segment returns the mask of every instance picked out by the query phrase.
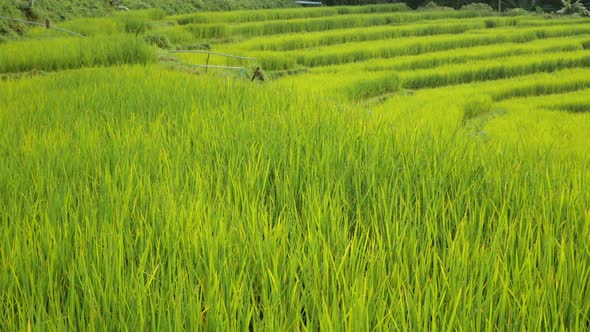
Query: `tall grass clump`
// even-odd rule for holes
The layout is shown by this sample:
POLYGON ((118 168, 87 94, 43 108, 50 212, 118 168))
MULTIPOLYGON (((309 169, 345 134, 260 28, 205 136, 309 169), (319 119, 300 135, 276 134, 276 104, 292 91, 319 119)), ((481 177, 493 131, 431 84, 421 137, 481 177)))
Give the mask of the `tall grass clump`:
POLYGON ((470 98, 466 101, 463 107, 463 123, 465 123, 469 120, 478 116, 488 113, 492 110, 492 106, 493 102, 491 97, 487 95, 479 95, 470 98))
POLYGON ((117 22, 122 28, 125 32, 129 32, 136 33, 147 29, 151 21, 155 21, 162 20, 166 15, 164 10, 157 8, 139 11, 125 12, 119 12, 114 15, 114 18, 117 22))
POLYGON ((6 73, 36 70, 51 71, 83 67, 141 63, 144 64, 154 62, 156 58, 154 49, 142 40, 132 35, 114 35, 109 37, 69 38, 46 40, 23 41, 0 45, 0 72, 6 73))
POLYGON ((191 25, 183 27, 178 27, 178 29, 183 29, 190 32, 196 40, 205 39, 216 39, 229 38, 232 34, 229 26, 225 24, 205 24, 201 25, 191 25))
POLYGON ((297 67, 297 63, 295 59, 291 57, 285 57, 269 56, 263 52, 258 54, 253 54, 256 56, 257 62, 262 68, 270 70, 285 70, 292 69, 297 67))
POLYGON ((348 86, 344 89, 344 94, 354 101, 357 101, 390 93, 395 92, 401 89, 402 82, 399 76, 394 74, 388 74, 388 75, 380 78, 366 79, 360 80, 348 86))

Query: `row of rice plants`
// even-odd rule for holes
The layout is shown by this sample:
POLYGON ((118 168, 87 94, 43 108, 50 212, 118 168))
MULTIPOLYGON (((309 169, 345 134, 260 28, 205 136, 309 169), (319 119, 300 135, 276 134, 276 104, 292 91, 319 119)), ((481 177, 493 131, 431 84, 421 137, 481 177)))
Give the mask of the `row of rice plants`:
MULTIPOLYGON (((448 86, 431 89, 423 89, 425 95, 432 95, 439 99, 443 96, 452 96, 457 100, 463 100, 477 94, 490 96, 493 102, 497 103, 505 101, 510 105, 515 99, 525 101, 535 99, 532 97, 567 94, 571 97, 573 92, 576 92, 590 88, 590 68, 575 68, 573 69, 564 69, 548 73, 544 72, 490 81, 475 82, 470 84, 464 84, 452 86, 448 86)), ((535 107, 532 102, 530 105, 533 110, 535 107)))
POLYGON ((435 100, 440 99, 444 96, 452 96, 457 99, 463 99, 469 96, 477 94, 482 94, 491 96, 494 102, 498 102, 508 99, 519 97, 531 97, 554 94, 559 94, 586 89, 590 83, 590 68, 573 68, 554 71, 549 73, 545 72, 535 73, 524 76, 520 76, 490 81, 482 81, 465 84, 427 89, 416 91, 416 94, 431 95, 435 100))
POLYGON ((454 65, 440 66, 439 68, 399 73, 403 80, 404 87, 411 89, 419 89, 466 83, 477 81, 491 80, 525 75, 540 72, 550 72, 567 68, 571 68, 586 67, 590 66, 590 54, 585 51, 576 51, 565 54, 547 54, 539 55, 533 58, 529 56, 515 56, 503 58, 501 64, 496 60, 490 60, 480 61, 467 65, 462 64, 458 65, 454 65))
POLYGON ((585 36, 579 37, 570 37, 566 39, 560 38, 552 38, 533 41, 526 43, 509 43, 493 45, 478 46, 469 48, 457 49, 406 56, 402 56, 384 59, 377 58, 361 62, 314 68, 314 73, 332 73, 345 70, 349 72, 358 71, 389 71, 410 70, 430 68, 440 65, 455 63, 463 63, 475 60, 481 60, 504 57, 514 55, 563 52, 579 50, 583 50, 583 43, 589 38, 585 36))
POLYGON ((525 94, 516 95, 512 98, 503 99, 501 105, 509 105, 513 106, 518 105, 527 105, 532 109, 539 109, 563 111, 573 113, 585 113, 590 112, 590 85, 587 78, 575 83, 571 82, 569 85, 562 84, 556 85, 549 82, 545 83, 546 90, 542 91, 544 93, 537 93, 533 96, 525 94))
POLYGON ((448 13, 437 11, 425 11, 423 12, 414 12, 375 14, 359 14, 345 15, 333 17, 304 19, 284 20, 277 20, 230 25, 222 23, 206 24, 192 24, 178 27, 175 29, 184 29, 191 32, 196 39, 210 39, 233 38, 239 36, 243 38, 250 37, 316 31, 322 31, 360 27, 366 27, 382 25, 400 24, 433 19, 464 18, 486 16, 493 16, 493 13, 489 14, 473 11, 460 11, 448 13))
POLYGON ((502 86, 488 92, 496 102, 517 97, 528 97, 566 93, 590 88, 590 69, 578 69, 574 71, 569 72, 567 76, 557 76, 554 74, 548 74, 544 77, 540 77, 529 83, 523 84, 522 83, 517 86, 507 87, 502 86))
POLYGON ((371 102, 371 115, 385 114, 400 126, 427 128, 434 132, 454 130, 467 133, 467 137, 500 152, 519 146, 524 150, 533 148, 549 150, 566 158, 573 158, 581 162, 590 163, 590 146, 584 138, 590 130, 590 120, 585 113, 573 113, 556 111, 548 112, 546 106, 550 103, 528 103, 528 98, 537 94, 558 94, 566 92, 577 92, 558 96, 555 100, 572 101, 572 110, 583 110, 582 104, 577 103, 576 95, 584 95, 589 86, 590 69, 576 68, 562 70, 550 73, 540 73, 491 81, 478 82, 407 92, 394 93, 378 103, 371 102), (482 107, 486 103, 485 113, 471 120, 465 126, 463 122, 465 106, 478 99, 482 107), (498 94, 507 94, 514 90, 527 98, 496 100, 498 94))
POLYGON ((161 27, 157 29, 157 34, 161 35, 171 42, 172 44, 177 45, 188 46, 202 42, 199 38, 195 37, 193 33, 185 29, 175 26, 170 27, 161 27))
POLYGON ((502 31, 502 29, 462 35, 452 35, 400 38, 392 45, 378 41, 353 43, 316 50, 306 50, 296 51, 288 54, 276 52, 252 53, 255 57, 260 58, 261 64, 268 69, 281 69, 270 66, 283 63, 287 64, 291 63, 311 67, 332 65, 364 61, 375 58, 389 58, 407 55, 415 55, 424 53, 479 46, 507 43, 524 43, 540 39, 573 36, 590 33, 590 25, 579 24, 565 27, 532 28, 516 30, 511 29, 502 31))
POLYGON ((455 50, 423 54, 415 56, 405 56, 393 59, 395 61, 380 61, 380 65, 368 64, 363 69, 373 71, 394 70, 398 71, 405 70, 411 70, 431 68, 448 64, 468 63, 473 61, 488 60, 494 59, 502 62, 504 57, 519 55, 557 53, 583 50, 579 39, 571 38, 557 40, 546 39, 524 44, 517 44, 511 43, 455 50))
MULTIPOLYGON (((79 33, 86 36, 109 35, 126 32, 135 33, 150 29, 156 22, 161 20, 165 17, 165 13, 160 9, 150 9, 146 10, 140 10, 128 12, 117 12, 108 17, 81 18, 58 23, 54 23, 61 28, 79 33)), ((44 28, 35 28, 28 31, 26 36, 32 38, 48 38, 63 37, 65 33, 54 30, 47 30, 44 28)))
MULTIPOLYGON (((497 78, 493 81, 481 81, 451 86, 445 85, 430 89, 424 88, 426 96, 419 103, 425 103, 428 96, 439 102, 449 96, 454 96, 448 103, 448 107, 455 107, 457 103, 478 94, 491 96, 493 101, 503 100, 515 96, 533 96, 537 93, 542 94, 560 93, 570 91, 574 91, 586 88, 590 82, 588 74, 590 69, 580 68, 572 69, 568 68, 547 73, 531 73, 524 76, 509 76, 503 79, 497 78)), ((384 101, 397 95, 401 96, 390 108, 382 111, 387 112, 391 109, 398 109, 403 105, 409 105, 415 109, 420 108, 419 104, 415 106, 404 97, 408 92, 404 90, 396 93, 399 87, 383 88, 385 85, 378 82, 394 82, 399 79, 398 73, 389 71, 378 71, 354 70, 348 71, 343 75, 344 68, 337 68, 333 71, 314 71, 295 76, 288 76, 274 83, 289 88, 304 90, 313 87, 312 91, 338 103, 358 102, 368 98, 379 97, 367 101, 374 102, 384 101)), ((453 70, 460 70, 464 66, 459 65, 453 70)), ((411 93, 408 97, 420 92, 418 90, 411 93)), ((402 81, 402 88, 406 87, 402 81)), ((412 75, 408 73, 402 75, 412 75)))
POLYGON ((308 33, 304 35, 269 36, 253 38, 241 43, 232 44, 232 48, 242 48, 246 50, 277 51, 288 51, 306 48, 326 46, 354 42, 389 39, 404 37, 462 33, 469 30, 489 28, 490 22, 494 23, 492 28, 511 26, 525 27, 530 26, 555 26, 560 25, 586 23, 583 19, 577 20, 570 19, 564 20, 545 20, 541 18, 529 16, 507 18, 503 17, 493 18, 476 18, 441 20, 418 22, 414 24, 397 26, 379 26, 367 28, 358 28, 308 33))
POLYGON ((360 6, 345 6, 314 8, 269 9, 267 10, 256 10, 225 12, 217 12, 195 13, 168 17, 176 22, 181 25, 191 24, 216 23, 224 23, 228 24, 235 23, 255 22, 275 20, 304 19, 352 14, 381 13, 407 11, 410 9, 402 3, 392 4, 384 4, 360 6))
POLYGON ((22 41, 0 45, 0 73, 10 73, 36 70, 51 71, 83 67, 92 66, 99 66, 156 62, 156 51, 141 39, 131 35, 123 35, 104 36, 84 38, 67 38, 47 40, 40 40, 22 41))
POLYGON ((545 96, 533 97, 527 96, 520 98, 509 99, 496 103, 494 108, 508 110, 504 115, 495 118, 485 125, 485 129, 489 137, 498 137, 508 145, 520 144, 522 141, 532 147, 542 146, 556 153, 566 156, 575 156, 576 160, 589 161, 590 147, 587 140, 587 136, 590 131, 590 115, 588 107, 590 101, 588 97, 590 90, 575 90, 561 94, 553 94, 545 96))
MULTIPOLYGON (((404 330, 561 329, 584 330, 590 296, 590 222, 586 203, 590 201, 588 163, 528 144, 502 145, 502 141, 482 144, 450 130, 437 132, 395 121, 387 112, 377 114, 333 106, 333 102, 277 86, 259 86, 233 80, 191 76, 148 67, 79 70, 21 81, 0 82, 5 98, 0 99, 0 192, 0 233, 2 330, 38 329, 61 330, 118 330, 133 326, 141 330, 193 329, 222 330, 267 329, 404 330)), ((436 115, 440 110, 433 100, 424 114, 436 115)))
MULTIPOLYGON (((573 101, 563 102, 552 105, 545 106, 549 109, 564 111, 572 113, 590 113, 590 99, 587 98, 582 100, 577 101, 573 101)), ((586 93, 590 92, 590 91, 586 91, 586 93)))
POLYGON ((343 94, 353 101, 359 101, 373 97, 379 96, 400 90, 402 86, 402 82, 399 76, 389 74, 391 75, 383 76, 375 79, 364 79, 347 86, 343 94))
MULTIPOLYGON (((481 81, 501 79, 541 72, 551 72, 568 68, 590 66, 590 56, 585 52, 572 52, 567 54, 549 54, 545 53, 542 57, 531 60, 529 56, 518 55, 496 59, 476 62, 471 65, 457 65, 443 66, 430 70, 395 73, 382 73, 375 75, 352 75, 354 81, 346 86, 344 94, 353 100, 357 101, 398 91, 402 87, 412 89, 421 89, 481 81)), ((569 81, 565 84, 554 84, 548 87, 539 81, 535 91, 539 92, 551 93, 580 89, 589 84, 588 80, 569 81)), ((528 86, 517 90, 510 90, 512 94, 516 95, 535 88, 528 86)), ((509 92, 502 94, 495 94, 494 99, 508 98, 509 92)))
MULTIPOLYGON (((410 99, 416 96, 420 99, 416 104, 428 104, 427 100, 429 97, 433 101, 439 103, 444 103, 448 100, 455 104, 460 104, 473 96, 490 96, 495 103, 504 101, 515 98, 525 101, 529 98, 539 96, 570 93, 590 88, 590 68, 573 68, 553 71, 549 73, 545 72, 534 73, 523 76, 518 76, 501 79, 486 81, 471 82, 470 84, 463 84, 418 90, 406 97, 402 93, 395 103, 399 106, 407 104, 413 107, 410 99), (405 98, 409 100, 401 102, 399 98, 405 98)), ((376 77, 373 74, 368 77, 376 77)))
MULTIPOLYGON (((460 123, 462 116, 450 116, 447 111, 474 100, 474 96, 486 97, 490 102, 504 100, 513 96, 533 96, 537 94, 553 94, 584 89, 590 86, 589 69, 579 68, 553 71, 551 74, 545 73, 535 73, 524 76, 512 76, 508 78, 452 86, 445 86, 441 88, 420 90, 409 94, 405 91, 397 92, 401 86, 397 85, 392 87, 379 82, 387 83, 400 82, 399 75, 391 73, 352 71, 343 76, 342 72, 328 73, 311 73, 285 79, 281 84, 287 88, 305 90, 312 86, 312 91, 338 103, 357 102, 365 100, 371 104, 385 102, 383 109, 379 108, 371 112, 375 114, 384 113, 388 114, 393 111, 397 114, 403 114, 407 118, 409 113, 416 116, 407 121, 408 126, 414 123, 423 123, 426 116, 429 123, 437 128, 452 125, 452 123, 460 123), (438 112, 425 116, 423 112, 431 112, 428 106, 433 100, 437 104, 431 106, 448 110, 444 112, 438 112), (442 116, 440 119, 434 115, 442 116), (416 97, 420 98, 413 102, 416 97)), ((496 110, 495 106, 487 110, 496 110)))

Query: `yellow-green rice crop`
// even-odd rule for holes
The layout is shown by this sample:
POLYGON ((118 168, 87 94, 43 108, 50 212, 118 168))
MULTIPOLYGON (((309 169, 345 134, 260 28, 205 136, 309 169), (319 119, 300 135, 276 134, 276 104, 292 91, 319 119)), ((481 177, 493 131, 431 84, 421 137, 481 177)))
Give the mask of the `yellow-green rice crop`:
POLYGON ((50 71, 91 66, 98 66, 139 63, 148 63, 156 61, 156 52, 141 39, 131 35, 113 35, 111 36, 84 38, 66 38, 51 40, 42 40, 22 41, 0 45, 0 73, 18 72, 36 70, 50 71))
POLYGON ((415 36, 421 36, 445 34, 457 34, 471 30, 484 29, 490 22, 494 22, 494 28, 498 27, 513 26, 523 27, 530 26, 553 25, 582 24, 587 23, 585 19, 576 20, 571 19, 554 22, 536 17, 524 16, 523 17, 509 18, 502 17, 485 19, 479 18, 465 18, 459 19, 426 21, 410 25, 379 26, 347 29, 306 33, 302 35, 295 34, 272 36, 266 36, 249 39, 245 41, 231 46, 251 50, 286 51, 305 48, 325 46, 343 43, 415 36))
POLYGON ((147 329, 303 328, 363 329, 370 326, 383 329, 459 328, 583 328, 588 315, 588 241, 590 226, 586 202, 590 199, 588 165, 543 149, 517 145, 501 150, 469 139, 457 132, 430 132, 398 125, 387 116, 336 108, 326 102, 270 86, 260 87, 243 82, 186 76, 149 67, 89 70, 2 84, 2 176, 2 272, 0 278, 4 311, 3 330, 30 326, 47 329, 115 329, 131 326, 147 329))
POLYGON ((493 16, 493 14, 487 14, 478 12, 466 11, 461 11, 446 13, 434 11, 425 11, 425 12, 391 13, 352 14, 329 17, 283 20, 275 20, 228 25, 227 23, 194 24, 185 25, 178 28, 188 30, 200 38, 225 38, 238 35, 250 37, 302 32, 319 31, 325 31, 335 29, 342 29, 354 27, 367 27, 383 25, 399 24, 433 19, 464 18, 487 16, 493 16))
MULTIPOLYGON (((463 330, 467 331, 586 330, 590 327, 590 203, 590 63, 588 23, 579 19, 548 19, 539 16, 511 17, 464 11, 391 13, 404 5, 379 6, 281 10, 264 12, 202 13, 170 18, 128 13, 129 25, 149 21, 151 31, 182 45, 257 57, 258 62, 240 71, 187 69, 190 63, 202 64, 207 55, 177 55, 146 45, 143 32, 125 28, 116 17, 96 20, 87 30, 98 35, 87 38, 38 38, 0 44, 0 83, 0 331, 133 330, 412 331, 463 330), (265 81, 249 81, 256 65, 268 74, 265 81), (102 24, 113 33, 98 36, 102 24)), ((242 62, 211 60, 210 64, 246 65, 242 62)))
MULTIPOLYGON (((259 53, 262 60, 270 64, 274 61, 273 57, 285 59, 292 58, 298 64, 312 67, 364 61, 374 58, 389 58, 406 55, 413 55, 431 52, 511 42, 523 43, 540 39, 581 35, 586 35, 590 33, 590 27, 586 24, 573 25, 575 26, 519 29, 518 31, 510 30, 502 32, 494 30, 462 35, 449 35, 399 38, 393 43, 384 43, 380 41, 372 41, 342 44, 337 46, 307 50, 300 50, 289 53, 279 52, 271 52, 259 53)), ((259 54, 249 53, 255 55, 259 54)))

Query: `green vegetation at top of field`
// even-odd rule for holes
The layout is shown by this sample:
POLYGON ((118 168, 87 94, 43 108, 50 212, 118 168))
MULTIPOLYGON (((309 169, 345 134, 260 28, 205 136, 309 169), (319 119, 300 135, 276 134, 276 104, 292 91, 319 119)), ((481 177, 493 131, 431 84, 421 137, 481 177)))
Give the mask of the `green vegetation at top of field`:
MULTIPOLYGON (((129 12, 118 12, 108 17, 82 18, 67 21, 59 24, 60 28, 76 32, 86 36, 109 35, 119 33, 140 33, 154 28, 163 23, 158 23, 165 18, 165 12, 160 9, 149 9, 145 10, 140 10, 129 12)), ((53 30, 48 31, 44 28, 32 28, 24 35, 28 38, 43 39, 59 37, 64 37, 64 32, 53 30)))
MULTIPOLYGON (((288 0, 167 0, 79 0, 74 1, 68 0, 0 0, 0 13, 4 16, 32 20, 44 21, 47 17, 55 22, 84 17, 100 17, 112 15, 125 7, 134 11, 152 8, 158 8, 168 14, 192 13, 198 10, 220 10, 225 11, 229 10, 244 9, 276 8, 295 7, 294 1, 288 0)), ((25 24, 0 20, 0 35, 13 35, 17 33, 21 34, 29 28, 25 24)))
POLYGON ((84 39, 33 28, 19 41, 0 44, 0 307, 3 314, 0 330, 351 330, 469 330, 586 330, 590 320, 590 142, 590 32, 587 19, 536 15, 509 16, 483 11, 410 11, 398 4, 385 6, 271 10, 267 12, 198 13, 171 17, 156 9, 64 22, 61 26, 88 34, 84 39), (255 61, 223 57, 217 54, 169 52, 177 47, 255 57, 255 61), (205 63, 233 69, 194 67, 205 63))
POLYGON ((408 11, 409 9, 404 3, 398 4, 386 4, 362 6, 350 6, 332 7, 310 8, 278 9, 274 9, 262 11, 258 10, 230 12, 204 13, 187 14, 169 17, 181 25, 196 23, 200 24, 209 23, 235 23, 256 22, 272 20, 284 20, 310 18, 326 17, 351 14, 372 14, 390 12, 408 11))
POLYGON ((380 13, 354 14, 341 15, 332 17, 326 17, 286 20, 275 20, 227 25, 226 23, 204 24, 192 24, 180 27, 180 29, 184 29, 189 31, 199 38, 207 39, 216 38, 227 38, 231 36, 251 37, 292 33, 320 31, 324 31, 336 29, 344 29, 354 27, 368 27, 380 25, 386 25, 407 23, 425 20, 441 18, 463 18, 494 15, 489 13, 483 13, 475 11, 463 11, 453 12, 451 15, 434 11, 426 11, 424 12, 380 13))

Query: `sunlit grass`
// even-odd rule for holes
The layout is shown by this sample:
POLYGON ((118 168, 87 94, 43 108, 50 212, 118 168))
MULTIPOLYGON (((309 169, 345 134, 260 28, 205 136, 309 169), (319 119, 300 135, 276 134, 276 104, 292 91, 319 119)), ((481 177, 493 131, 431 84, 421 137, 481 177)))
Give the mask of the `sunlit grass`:
POLYGON ((63 26, 86 28, 91 37, 84 39, 34 35, 38 39, 0 44, 0 72, 4 73, 0 88, 0 330, 239 330, 384 330, 425 331, 448 330, 587 330, 590 323, 590 141, 590 59, 587 50, 589 27, 581 20, 488 16, 475 12, 394 12, 406 8, 395 4, 385 6, 204 13, 168 18, 155 11, 123 14, 114 18, 71 21, 63 26), (159 51, 167 67, 156 63, 156 51, 134 27, 148 23, 150 32, 167 36, 174 42, 258 57, 257 64, 212 57, 209 63, 248 66, 243 72, 171 70, 206 61, 206 54, 178 56, 159 51), (260 66, 269 74, 264 82, 250 82, 252 66, 260 66))
POLYGON ((50 71, 92 66, 98 66, 139 63, 148 63, 156 61, 156 52, 141 39, 131 35, 113 35, 111 36, 84 38, 65 38, 53 40, 44 40, 22 41, 0 45, 0 73, 18 72, 35 70, 50 71))

